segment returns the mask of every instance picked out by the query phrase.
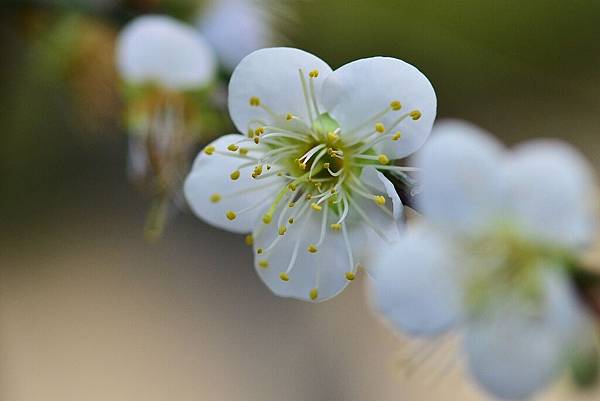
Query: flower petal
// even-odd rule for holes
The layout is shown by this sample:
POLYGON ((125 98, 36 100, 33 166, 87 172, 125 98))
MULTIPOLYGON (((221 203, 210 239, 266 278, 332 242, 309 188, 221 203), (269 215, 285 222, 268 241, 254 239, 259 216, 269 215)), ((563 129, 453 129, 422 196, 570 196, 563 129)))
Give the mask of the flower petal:
POLYGON ((216 72, 216 58, 211 48, 201 35, 192 28, 170 17, 164 16, 143 16, 135 19, 124 28, 119 37, 117 47, 117 65, 122 76, 128 83, 138 84, 155 83, 170 89, 195 89, 205 86, 213 80, 216 72))
MULTIPOLYGON (((255 266, 260 277, 273 293, 279 296, 296 298, 302 300, 319 302, 332 298, 341 292, 348 284, 346 273, 353 271, 342 231, 333 231, 330 227, 336 217, 332 211, 328 211, 325 229, 325 238, 322 244, 318 244, 320 237, 325 210, 315 211, 302 201, 290 209, 284 201, 269 225, 259 222, 254 233, 255 266), (279 234, 279 225, 286 225, 287 230, 283 236, 279 234), (297 215, 303 206, 308 208, 300 219, 297 215), (289 281, 283 281, 280 275, 288 271, 289 281), (307 250, 312 245, 316 245, 317 250, 314 254, 307 250), (318 290, 317 298, 311 299, 311 293, 314 289, 318 290), (293 224, 287 224, 288 217, 296 216, 293 224), (277 244, 268 250, 274 240, 277 244), (268 251, 259 254, 261 248, 268 251)), ((357 255, 352 253, 353 260, 357 260, 357 255)))
POLYGON ((322 100, 327 110, 342 128, 342 134, 359 136, 374 131, 374 127, 377 122, 383 123, 385 128, 393 133, 401 131, 402 135, 400 140, 392 141, 391 137, 379 143, 377 149, 392 159, 402 158, 414 152, 425 142, 431 130, 436 114, 436 96, 433 88, 427 78, 415 67, 399 59, 384 57, 375 57, 355 61, 345 65, 332 73, 324 83, 322 100), (389 107, 395 101, 400 102, 401 109, 390 111, 380 118, 369 122, 371 118, 389 107), (417 121, 408 117, 396 125, 394 124, 400 117, 417 109, 422 115, 417 121), (350 132, 359 128, 356 133, 350 132))
POLYGON ((391 202, 393 217, 396 221, 402 217, 403 209, 403 204, 394 186, 390 180, 385 177, 385 175, 378 171, 373 167, 365 167, 362 171, 360 179, 364 184, 376 190, 381 194, 385 195, 391 202))
POLYGON ((585 320, 579 305, 566 277, 560 273, 549 270, 543 280, 543 300, 539 310, 532 312, 526 305, 514 303, 514 299, 503 299, 501 304, 486 311, 485 315, 467 324, 464 342, 470 370, 479 384, 494 395, 506 399, 521 399, 529 397, 551 382, 567 365, 570 351, 585 320))
POLYGON ((595 204, 597 204, 594 181, 591 167, 575 149, 563 142, 546 140, 539 140, 523 144, 515 150, 505 169, 507 206, 512 213, 516 215, 524 230, 534 239, 562 244, 569 247, 585 245, 591 241, 595 232, 596 224, 595 204))
POLYGON ((250 99, 254 97, 258 98, 261 104, 268 107, 285 121, 284 117, 289 113, 298 117, 303 121, 310 123, 306 102, 300 77, 300 68, 307 81, 309 72, 316 69, 320 72, 314 83, 316 100, 320 99, 321 86, 325 78, 331 73, 331 68, 316 56, 298 49, 281 47, 279 48, 268 48, 255 51, 244 58, 235 69, 232 75, 229 86, 229 112, 234 123, 240 132, 246 133, 251 122, 258 120, 273 122, 273 117, 261 107, 254 107, 250 105, 250 99))
POLYGON ((422 169, 422 192, 418 198, 418 202, 424 215, 432 221, 451 229, 466 230, 475 230, 489 226, 491 218, 496 218, 501 206, 501 165, 503 158, 503 148, 493 137, 484 131, 468 123, 456 120, 449 120, 436 124, 432 137, 417 156, 415 164, 422 169))
POLYGON ((455 274, 458 262, 454 256, 451 243, 423 225, 409 228, 403 238, 397 243, 386 248, 374 269, 372 282, 376 307, 397 329, 411 334, 429 336, 441 333, 452 327, 461 316, 460 292, 455 274))
POLYGON ((207 8, 199 21, 199 28, 206 36, 215 49, 224 67, 231 71, 235 68, 242 58, 255 50, 269 46, 273 42, 272 22, 266 12, 251 1, 247 0, 214 0, 208 2, 207 8))
POLYGON ((376 196, 384 196, 385 204, 380 206, 371 199, 354 196, 355 206, 351 210, 348 220, 348 228, 351 242, 360 260, 361 264, 368 272, 370 267, 378 263, 382 249, 399 240, 404 229, 403 210, 403 205, 392 183, 381 173, 372 167, 364 167, 359 180, 376 196), (355 207, 359 207, 364 214, 363 217, 355 207))
MULTIPOLYGON (((208 155, 203 151, 197 156, 192 169, 185 182, 184 191, 187 200, 193 211, 199 218, 216 227, 239 233, 252 232, 258 214, 263 205, 285 184, 281 178, 275 176, 258 180, 251 178, 252 166, 239 169, 241 175, 235 181, 230 178, 231 173, 248 160, 219 154, 218 151, 233 153, 227 150, 227 146, 242 139, 243 135, 231 134, 220 137, 209 145, 216 149, 215 153, 208 155), (253 205, 258 205, 255 209, 242 213, 237 213, 235 220, 230 220, 225 216, 228 211, 238 212, 253 205), (218 195, 220 199, 216 202, 210 199, 214 195, 218 195)), ((253 146, 247 146, 250 150, 249 155, 257 155, 258 151, 253 151, 253 146)))

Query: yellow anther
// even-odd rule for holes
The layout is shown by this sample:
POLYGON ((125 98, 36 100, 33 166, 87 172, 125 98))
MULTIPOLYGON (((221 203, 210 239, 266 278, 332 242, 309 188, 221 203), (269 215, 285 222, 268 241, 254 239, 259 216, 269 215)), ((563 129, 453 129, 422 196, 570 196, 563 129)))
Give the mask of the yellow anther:
POLYGON ((214 153, 215 149, 215 147, 211 145, 204 147, 204 153, 208 155, 212 155, 214 153))
POLYGON ((268 213, 263 216, 262 220, 264 224, 268 224, 271 223, 272 219, 272 215, 268 213))
POLYGON ((327 138, 330 143, 335 143, 338 139, 339 141, 339 135, 333 132, 328 132, 327 134, 327 138))
POLYGON ((231 144, 226 148, 229 150, 233 152, 237 151, 239 148, 240 147, 235 144, 231 144))
POLYGON ((384 205, 386 201, 384 196, 378 195, 380 196, 375 196, 374 199, 375 203, 379 205, 384 205))
POLYGON ((384 154, 380 154, 378 157, 379 164, 380 163, 385 165, 388 164, 390 162, 389 158, 384 154))
POLYGON ((270 170, 271 169, 271 165, 267 164, 266 167, 267 170, 270 170))
POLYGON ((287 121, 289 121, 293 119, 294 117, 291 113, 287 113, 285 117, 287 121))
POLYGON ((236 180, 239 179, 240 175, 240 171, 238 170, 233 171, 230 175, 230 177, 232 180, 236 180))
POLYGON ((264 133, 265 132, 265 128, 264 127, 260 127, 256 129, 254 133, 256 134, 254 135, 260 135, 264 133))
POLYGON ((327 162, 323 164, 323 168, 328 169, 330 167, 330 163, 327 162))
POLYGON ((281 280, 286 282, 289 281, 289 277, 287 273, 283 272, 281 273, 280 273, 279 277, 281 280))
POLYGON ((255 136, 254 139, 254 143, 258 145, 260 141, 260 140, 259 136, 255 136))
POLYGON ((257 248, 257 254, 263 254, 264 251, 263 248, 257 248))
POLYGON ((420 119, 422 115, 420 111, 416 110, 409 112, 410 117, 414 120, 416 120, 420 119))
POLYGON ((309 77, 312 78, 317 78, 319 75, 319 71, 316 69, 313 70, 309 72, 309 77))
POLYGON ((246 234, 245 241, 246 245, 250 246, 253 245, 254 241, 253 235, 249 234, 247 236, 246 234))
POLYGON ((331 229, 335 231, 340 231, 342 227, 342 225, 337 223, 335 223, 330 225, 331 229))
POLYGON ((250 105, 254 107, 260 106, 261 102, 259 98, 255 96, 254 96, 249 99, 249 101, 250 105))
POLYGON ((245 148, 240 148, 239 151, 240 155, 247 155, 249 151, 249 149, 245 148))
POLYGON ((236 213, 230 210, 226 212, 226 217, 230 220, 234 220, 236 217, 236 213))
POLYGON ((401 139, 402 135, 400 131, 397 132, 390 138, 395 141, 396 141, 400 139, 401 139))
POLYGON ((293 224, 294 222, 294 218, 289 218, 288 221, 289 224, 293 224))
POLYGON ((390 107, 395 111, 400 110, 402 106, 400 102, 401 101, 395 100, 390 103, 390 107))
POLYGON ((384 124, 379 122, 375 124, 375 128, 376 132, 381 133, 382 133, 385 131, 385 127, 384 124))
POLYGON ((285 234, 287 230, 287 227, 284 225, 283 225, 279 227, 278 232, 280 236, 281 234, 281 236, 285 234))
POLYGON ((252 128, 248 128, 247 135, 250 139, 251 138, 254 136, 254 130, 252 128))
POLYGON ((315 301, 318 297, 318 290, 317 288, 313 288, 312 290, 311 288, 309 295, 311 300, 315 301))
POLYGON ((262 165, 257 165, 254 169, 252 175, 255 178, 261 175, 263 171, 262 165))
POLYGON ((213 194, 209 197, 211 198, 209 198, 212 203, 218 203, 222 198, 220 194, 216 193, 213 194))
POLYGON ((316 211, 321 211, 322 209, 322 207, 316 203, 312 203, 311 206, 312 209, 316 211))
POLYGON ((295 202, 289 202, 288 205, 289 208, 293 208, 295 206, 295 202))
POLYGON ((301 169, 304 170, 308 167, 307 166, 305 163, 298 162, 300 163, 298 164, 301 169))
POLYGON ((312 195, 309 193, 307 193, 305 197, 306 200, 308 200, 312 199, 312 195))
POLYGON ((356 274, 353 272, 347 272, 346 271, 345 276, 348 281, 352 281, 356 278, 356 274))
POLYGON ((288 189, 293 192, 294 191, 295 191, 297 187, 296 184, 292 183, 291 183, 289 184, 288 185, 288 189))
POLYGON ((264 269, 268 268, 269 264, 270 263, 266 260, 260 260, 258 263, 259 267, 260 267, 264 269))
POLYGON ((310 253, 316 253, 318 250, 316 246, 317 245, 311 244, 307 247, 307 251, 310 253))

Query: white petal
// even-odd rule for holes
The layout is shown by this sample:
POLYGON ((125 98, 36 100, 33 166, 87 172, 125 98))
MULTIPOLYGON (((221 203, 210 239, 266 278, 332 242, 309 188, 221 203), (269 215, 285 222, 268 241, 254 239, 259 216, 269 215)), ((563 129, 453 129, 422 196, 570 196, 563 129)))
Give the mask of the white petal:
MULTIPOLYGON (((342 232, 331 230, 329 225, 335 222, 335 217, 332 211, 328 212, 325 241, 318 247, 317 253, 311 253, 307 250, 309 245, 318 243, 320 235, 324 210, 317 212, 309 208, 303 218, 298 219, 292 224, 287 224, 288 216, 294 216, 302 206, 298 204, 293 208, 288 208, 285 201, 269 225, 260 222, 254 234, 255 266, 260 277, 273 293, 279 296, 296 298, 302 300, 320 302, 331 298, 338 294, 350 283, 346 278, 346 273, 354 269, 350 264, 342 232), (280 274, 288 270, 297 243, 297 255, 287 282, 281 280, 280 274), (278 232, 278 220, 282 210, 286 213, 283 221, 287 226, 287 232, 281 237, 278 232), (265 249, 275 240, 279 241, 272 251, 261 254, 256 254, 259 247, 265 249), (318 296, 316 300, 310 299, 310 293, 314 288, 318 288, 318 296), (268 267, 260 267, 261 261, 268 261, 268 267)), ((357 255, 353 254, 353 259, 358 260, 357 255)))
POLYGON ((436 114, 436 96, 433 88, 427 78, 415 67, 398 59, 383 57, 375 57, 355 61, 341 67, 329 76, 323 86, 323 103, 329 112, 342 128, 342 134, 348 135, 350 131, 362 125, 373 116, 389 107, 392 101, 399 101, 403 107, 397 111, 391 111, 381 118, 365 126, 358 134, 373 131, 376 122, 381 122, 389 130, 402 132, 402 137, 399 141, 386 140, 380 143, 377 150, 386 154, 393 159, 405 157, 417 150, 426 140, 431 130, 436 114), (422 113, 421 118, 415 121, 408 117, 396 126, 392 124, 401 116, 416 109, 422 113))
POLYGON ((352 207, 348 220, 348 225, 351 241, 362 265, 368 272, 370 267, 378 262, 382 249, 399 240, 404 230, 403 205, 393 185, 382 173, 371 167, 367 167, 362 170, 360 181, 375 195, 381 195, 385 197, 386 203, 382 206, 378 206, 373 200, 354 195, 354 200, 369 220, 370 224, 352 207))
POLYGON ((397 243, 385 249, 378 265, 374 266, 373 285, 376 307, 397 329, 416 335, 435 335, 445 331, 452 327, 460 317, 461 313, 460 291, 457 282, 456 270, 458 261, 454 256, 451 244, 431 230, 422 225, 409 228, 403 238, 397 243))
POLYGON ((465 122, 450 120, 437 124, 434 128, 432 137, 417 156, 415 164, 422 169, 422 192, 418 199, 422 214, 434 222, 453 229, 464 230, 477 230, 490 224, 490 218, 496 218, 501 204, 501 168, 504 155, 501 145, 490 135, 478 128, 465 122))
POLYGON ((469 367, 477 382, 492 394, 505 399, 522 399, 527 398, 547 385, 566 367, 572 343, 583 326, 584 318, 570 285, 564 276, 549 270, 543 280, 544 297, 540 309, 535 313, 515 299, 503 299, 498 307, 487 310, 485 316, 469 323, 466 330, 464 343, 467 354, 469 367))
MULTIPOLYGON (((285 184, 279 177, 273 177, 257 180, 251 178, 252 166, 240 169, 240 177, 234 182, 229 175, 240 166, 245 160, 218 154, 207 155, 202 151, 195 160, 192 170, 186 179, 184 187, 185 196, 194 213, 200 218, 210 224, 220 228, 239 233, 252 232, 256 219, 264 204, 271 202, 276 192, 285 184), (229 220, 226 216, 227 211, 231 210, 237 212, 255 204, 259 206, 253 210, 240 214, 233 220, 229 220), (222 197, 219 202, 212 202, 210 198, 214 194, 218 194, 222 197), (240 191, 247 191, 241 194, 233 196, 227 196, 240 191)), ((242 139, 243 135, 235 134, 220 137, 209 145, 218 150, 228 152, 227 146, 242 139)), ((258 151, 249 150, 249 156, 258 155, 258 151)), ((250 149, 254 147, 243 145, 250 149)))
POLYGON ((548 140, 544 141, 539 140, 526 143, 516 149, 506 167, 507 192, 506 197, 507 206, 516 217, 524 230, 534 239, 556 243, 571 247, 586 244, 593 239, 596 226, 595 206, 597 202, 591 167, 576 150, 566 143, 548 140))
POLYGON ((288 48, 268 48, 255 51, 244 58, 233 72, 229 86, 229 111, 233 121, 240 132, 245 133, 248 129, 250 122, 257 119, 272 123, 273 119, 261 107, 252 107, 248 101, 253 97, 258 97, 261 102, 283 118, 288 112, 310 124, 308 113, 299 73, 300 68, 308 81, 308 73, 315 69, 319 71, 319 76, 314 81, 316 99, 320 99, 321 88, 323 81, 331 72, 331 68, 316 56, 298 49, 288 48))
POLYGON ((372 167, 365 167, 362 171, 360 179, 364 184, 378 191, 377 195, 382 195, 386 196, 386 203, 390 206, 387 200, 391 201, 391 209, 393 212, 393 217, 397 220, 402 217, 403 210, 403 206, 400 198, 392 183, 383 174, 372 167))
POLYGON ((117 66, 122 76, 128 83, 139 84, 154 83, 170 89, 195 89, 203 87, 213 80, 216 72, 216 59, 211 48, 201 35, 192 28, 170 17, 164 16, 143 16, 135 19, 124 28, 119 37, 117 47, 117 66))
POLYGON ((222 64, 230 71, 234 69, 243 57, 255 50, 269 46, 272 42, 271 22, 264 10, 257 6, 253 0, 214 0, 209 2, 207 10, 202 13, 202 17, 199 23, 200 29, 215 49, 222 64))

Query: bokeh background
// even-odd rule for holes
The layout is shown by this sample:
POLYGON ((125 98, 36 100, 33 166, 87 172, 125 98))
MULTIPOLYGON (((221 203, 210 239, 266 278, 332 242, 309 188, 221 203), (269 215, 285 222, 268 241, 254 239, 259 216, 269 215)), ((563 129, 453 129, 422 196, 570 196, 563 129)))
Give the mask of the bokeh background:
MULTIPOLYGON (((122 125, 122 105, 113 58, 114 40, 120 27, 138 14, 164 12, 191 22, 202 4, 193 0, 46 0, 34 1, 2 0, 0 7, 0 401, 220 401, 225 400, 296 401, 486 400, 472 385, 452 344, 460 340, 452 337, 432 346, 396 337, 370 311, 364 276, 336 299, 317 306, 273 297, 254 273, 250 254, 241 237, 211 228, 186 213, 174 217, 160 242, 148 245, 141 234, 149 198, 128 184, 126 173, 127 138, 122 125)), ((384 54, 401 58, 419 67, 431 80, 438 93, 439 115, 469 119, 493 132, 509 144, 531 137, 558 137, 574 143, 600 170, 600 2, 593 0, 433 0, 283 0, 265 3, 283 44, 303 48, 318 55, 335 67, 357 58, 384 54)), ((567 379, 540 396, 541 400, 599 400, 598 390, 574 396, 567 379)))

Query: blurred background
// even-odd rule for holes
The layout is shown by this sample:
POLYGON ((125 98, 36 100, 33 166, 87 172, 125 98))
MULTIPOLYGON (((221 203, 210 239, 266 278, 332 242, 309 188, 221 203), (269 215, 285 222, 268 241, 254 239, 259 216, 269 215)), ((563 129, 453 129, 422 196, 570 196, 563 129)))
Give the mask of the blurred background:
MULTIPOLYGON (((273 297, 252 270, 251 254, 240 237, 208 226, 185 212, 173 218, 159 243, 147 244, 141 234, 149 198, 129 185, 126 174, 127 138, 122 122, 123 103, 113 59, 114 43, 120 26, 143 13, 168 13, 195 25, 207 4, 194 0, 3 0, 0 5, 0 401, 253 400, 267 401, 478 400, 487 399, 472 386, 453 347, 456 337, 430 347, 393 336, 369 309, 364 277, 335 299, 317 306, 273 297)), ((291 45, 317 54, 335 68, 354 59, 377 55, 397 56, 415 65, 429 77, 438 93, 439 115, 466 118, 492 131, 509 144, 531 137, 557 137, 572 142, 600 169, 600 2, 593 0, 456 0, 411 1, 405 0, 264 0, 251 5, 270 15, 277 44, 291 45)), ((543 400, 598 400, 599 391, 575 395, 566 379, 539 397, 543 400)))

